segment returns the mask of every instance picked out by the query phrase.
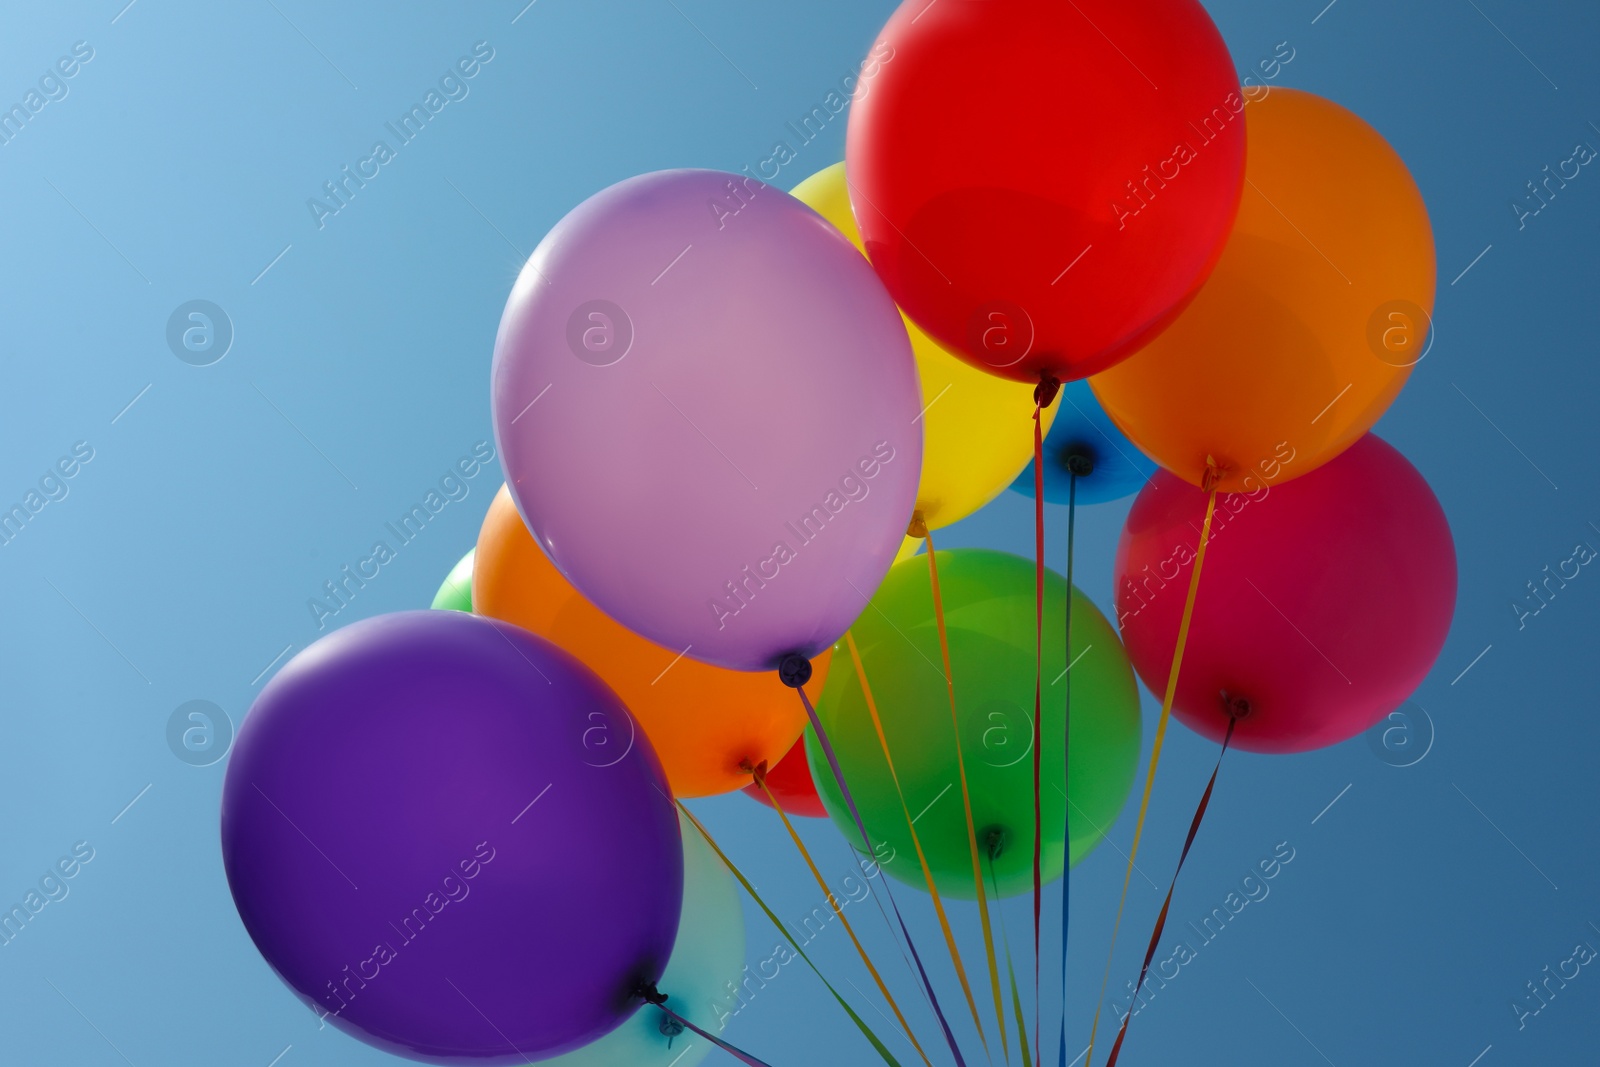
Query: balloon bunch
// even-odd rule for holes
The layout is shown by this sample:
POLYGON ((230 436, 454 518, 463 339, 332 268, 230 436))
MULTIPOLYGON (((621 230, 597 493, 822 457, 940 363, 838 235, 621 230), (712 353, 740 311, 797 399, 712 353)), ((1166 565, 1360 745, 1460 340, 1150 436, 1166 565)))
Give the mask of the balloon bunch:
MULTIPOLYGON (((1337 743, 1369 727, 1408 696, 1438 656, 1454 606, 1455 566, 1449 527, 1427 484, 1398 452, 1369 433, 1424 352, 1435 283, 1432 237, 1422 197, 1393 148, 1351 112, 1304 91, 1239 86, 1222 39, 1197 1, 946 4, 908 0, 887 23, 852 99, 845 159, 785 193, 747 176, 687 169, 636 176, 595 194, 556 223, 521 270, 499 324, 491 377, 492 414, 507 481, 433 607, 354 623, 301 652, 266 686, 240 731, 222 799, 223 860, 241 919, 268 963, 317 1014, 364 1041, 435 1063, 693 1064, 714 1046, 761 1064, 723 1039, 711 1003, 742 966, 744 933, 733 880, 779 921, 682 801, 741 789, 771 808, 826 892, 792 816, 828 817, 859 852, 930 899, 979 1040, 1009 1045, 1002 958, 1019 1049, 1030 1039, 1002 910, 997 952, 989 899, 1032 893, 1037 965, 1042 891, 1090 852, 1130 799, 1142 734, 1136 676, 1163 699, 1127 867, 1132 871, 1170 716, 1223 745, 1281 754, 1337 743), (1135 494, 1114 563, 1116 626, 1073 586, 1075 509, 1135 494), (934 535, 1011 487, 1035 499, 1036 558, 933 546, 934 535), (954 934, 945 900, 976 902, 993 1005, 983 1008, 954 934), (1066 576, 1044 566, 1045 503, 1066 505, 1066 576)), ((888 881, 885 896, 954 1063, 967 1062, 888 881)), ((854 931, 863 965, 924 1064, 933 1062, 854 931)), ((830 982, 828 990, 886 1064, 895 1056, 830 982)), ((1042 1046, 1036 976, 1032 1063, 1042 1046)))

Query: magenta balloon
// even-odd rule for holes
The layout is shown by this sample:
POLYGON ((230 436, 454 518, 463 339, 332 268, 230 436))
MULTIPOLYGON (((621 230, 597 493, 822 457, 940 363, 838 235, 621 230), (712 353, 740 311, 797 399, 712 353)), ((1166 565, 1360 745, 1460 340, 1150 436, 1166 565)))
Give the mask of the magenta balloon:
MULTIPOLYGON (((1229 723, 1220 694, 1249 702, 1249 714, 1238 721, 1233 744, 1262 752, 1294 752, 1335 744, 1367 729, 1404 702, 1430 670, 1442 647, 1454 611, 1457 583, 1455 549, 1445 514, 1425 480, 1397 450, 1369 433, 1344 453, 1312 473, 1254 494, 1220 494, 1173 709, 1190 728, 1220 742, 1229 723)), ((1144 683, 1159 696, 1165 688, 1206 504, 1206 493, 1164 470, 1157 473, 1135 501, 1122 534, 1115 567, 1118 617, 1128 652, 1144 683)))
POLYGON ((292 659, 263 689, 239 731, 221 795, 222 856, 238 913, 260 952, 307 1006, 335 1026, 388 1051, 434 1063, 520 1064, 578 1047, 615 1028, 643 1004, 633 990, 661 977, 672 949, 681 910, 682 850, 677 818, 660 764, 616 695, 586 667, 552 644, 510 624, 454 611, 412 611, 363 620, 323 638, 292 659))
POLYGON ((545 237, 519 276, 504 311, 495 348, 492 395, 495 430, 512 493, 528 526, 558 568, 596 605, 626 626, 666 647, 721 666, 747 670, 772 669, 787 652, 813 656, 837 640, 862 610, 894 559, 911 516, 921 465, 920 389, 908 339, 896 308, 867 262, 836 229, 790 195, 750 179, 715 171, 679 170, 638 176, 600 192, 573 210, 545 237))

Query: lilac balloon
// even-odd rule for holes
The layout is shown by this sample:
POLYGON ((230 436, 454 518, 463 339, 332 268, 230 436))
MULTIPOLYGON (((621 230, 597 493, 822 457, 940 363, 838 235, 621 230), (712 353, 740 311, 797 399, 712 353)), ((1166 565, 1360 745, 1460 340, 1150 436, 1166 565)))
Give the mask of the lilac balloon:
POLYGON ((921 462, 920 390, 909 342, 897 310, 866 260, 824 219, 786 193, 739 175, 682 169, 628 179, 590 198, 561 220, 533 253, 511 292, 496 341, 492 391, 495 430, 512 493, 531 531, 558 568, 590 600, 622 624, 666 647, 721 666, 746 670, 772 669, 787 652, 812 656, 834 643, 865 607, 900 547, 914 503, 921 462))
POLYGON ((631 994, 641 982, 658 980, 671 952, 681 909, 683 862, 677 819, 660 764, 615 694, 582 664, 552 644, 509 624, 457 612, 413 611, 361 621, 320 640, 294 658, 261 692, 239 732, 224 784, 221 821, 223 861, 239 915, 267 962, 317 1014, 370 1044, 433 1063, 522 1063, 583 1045, 617 1026, 642 1003, 631 994))

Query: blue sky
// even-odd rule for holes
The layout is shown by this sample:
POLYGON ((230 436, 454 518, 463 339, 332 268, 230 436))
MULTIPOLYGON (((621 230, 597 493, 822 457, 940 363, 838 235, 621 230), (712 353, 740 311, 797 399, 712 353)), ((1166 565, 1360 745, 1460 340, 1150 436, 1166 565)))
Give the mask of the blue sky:
MULTIPOLYGON (((47 503, 1 551, 0 899, 19 899, 77 846, 75 875, 0 956, 6 1062, 368 1064, 387 1058, 315 1023, 255 954, 231 906, 218 854, 216 816, 223 765, 191 766, 168 749, 168 722, 180 704, 207 699, 237 723, 270 671, 319 634, 306 603, 490 434, 487 367, 499 313, 521 261, 555 220, 593 191, 643 170, 757 165, 857 65, 892 6, 879 0, 756 5, 722 0, 495 0, 469 5, 67 1, 10 8, 0 43, 0 105, 38 91, 43 105, 0 148, 7 254, 0 258, 0 501, 8 507, 37 487, 47 503), (222 309, 231 338, 215 363, 173 351, 168 321, 196 299, 222 309), (432 89, 447 102, 390 160, 374 160, 371 146, 432 89), (308 207, 345 168, 369 175, 335 214, 308 207)), ((1294 55, 1275 82, 1320 92, 1362 114, 1401 151, 1428 200, 1439 252, 1435 344, 1378 430, 1424 472, 1451 518, 1460 564, 1460 600, 1449 643, 1407 712, 1427 755, 1409 767, 1362 739, 1299 757, 1231 756, 1174 904, 1174 923, 1196 922, 1279 848, 1295 857, 1140 1013, 1126 1063, 1214 1062, 1247 1056, 1278 1064, 1583 1062, 1600 1038, 1600 976, 1587 967, 1521 1021, 1511 1005, 1584 942, 1600 946, 1595 638, 1600 634, 1600 579, 1586 567, 1533 616, 1511 607, 1582 541, 1600 547, 1594 325, 1600 173, 1587 165, 1534 214, 1528 188, 1585 144, 1600 149, 1600 12, 1574 3, 1436 0, 1407 4, 1212 2, 1242 76, 1287 41, 1294 55)), ((870 1054, 809 974, 789 968, 738 1015, 729 1035, 774 1062, 866 1063, 870 1054)), ((1113 982, 1130 977, 1215 748, 1175 726, 1156 794, 1113 982)), ((423 605, 474 534, 501 475, 491 464, 333 620, 423 605)), ((769 812, 738 796, 696 806, 782 915, 799 917, 821 902, 769 812)), ((1117 850, 1103 846, 1077 872, 1066 1007, 1074 1053, 1085 1039, 1124 866, 1117 850)), ((1124 503, 1081 513, 1079 584, 1104 607, 1124 503)), ((1030 502, 1010 493, 943 541, 1031 552, 1030 502)), ((787 188, 841 156, 842 120, 802 147, 775 181, 787 188)), ((844 937, 830 929, 815 944, 827 972, 868 988, 844 937)), ((837 834, 809 827, 826 869, 842 876, 853 862, 837 834)), ((931 948, 932 912, 905 890, 897 896, 931 948)), ((1064 512, 1050 511, 1053 561, 1064 555, 1064 512)), ((772 939, 749 912, 752 963, 772 939)), ((1131 812, 1110 833, 1126 848, 1131 812)))

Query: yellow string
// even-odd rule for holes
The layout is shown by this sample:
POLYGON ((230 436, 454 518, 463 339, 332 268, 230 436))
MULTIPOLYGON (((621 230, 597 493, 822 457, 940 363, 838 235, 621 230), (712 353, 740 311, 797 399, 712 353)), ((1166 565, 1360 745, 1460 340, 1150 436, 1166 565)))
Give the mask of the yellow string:
POLYGON ((1134 834, 1128 857, 1128 863, 1107 960, 1106 970, 1091 1030, 1091 1037, 1084 1063, 1086 1067, 1092 1067, 1095 1039, 1105 994, 1108 984, 1117 937, 1151 796, 1153 784, 1163 747, 1164 738, 1175 696, 1180 669, 1192 616, 1215 508, 1216 492, 1213 474, 1208 474, 1209 492, 1198 550, 1188 589, 1159 718, 1134 834))
POLYGON ((862 960, 911 1043, 927 1067, 931 1067, 931 1063, 877 969, 861 944, 838 902, 777 799, 766 783, 764 767, 757 767, 753 773, 754 780, 780 817, 794 844, 804 860, 835 914, 840 920, 862 960))
POLYGON ((845 639, 868 710, 905 816, 907 825, 950 955, 981 1038, 983 1037, 983 1026, 957 944, 911 816, 893 763, 877 707, 865 674, 863 663, 852 633, 847 631, 845 639))
POLYGON ((821 972, 778 917, 764 901, 753 885, 721 849, 705 827, 681 801, 675 798, 674 803, 683 817, 687 818, 717 857, 727 868, 778 931, 813 972, 889 1067, 900 1067, 897 1061, 871 1029, 821 972))
MULTIPOLYGON (((974 884, 981 922, 997 1020, 1003 1048, 1009 1061, 1002 993, 993 936, 972 811, 970 796, 960 741, 960 726, 957 713, 949 648, 933 541, 930 531, 922 531, 927 541, 927 553, 934 610, 955 737, 957 765, 969 842, 974 884)), ((989 1050, 985 1039, 984 1046, 987 1054, 989 1050)))

